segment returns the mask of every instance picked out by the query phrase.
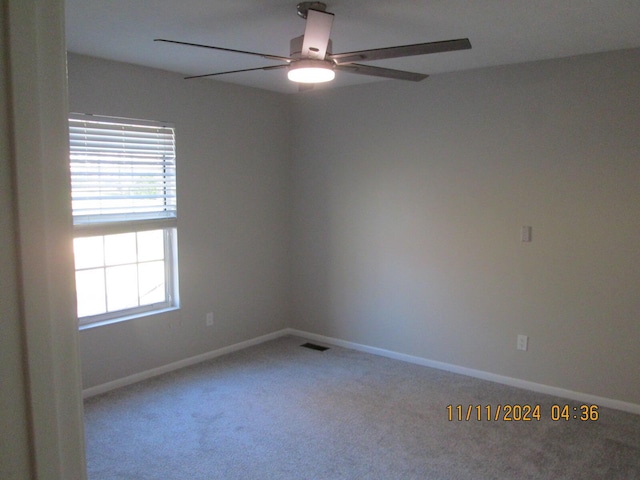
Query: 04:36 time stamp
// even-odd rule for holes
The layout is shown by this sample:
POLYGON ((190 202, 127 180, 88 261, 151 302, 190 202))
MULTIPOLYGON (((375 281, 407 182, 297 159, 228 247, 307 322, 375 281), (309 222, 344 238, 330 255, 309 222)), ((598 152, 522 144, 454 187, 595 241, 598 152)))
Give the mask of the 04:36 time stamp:
POLYGON ((446 408, 448 421, 539 421, 546 417, 554 421, 567 421, 576 420, 586 422, 599 421, 599 405, 585 404, 574 406, 566 404, 555 404, 544 408, 540 405, 518 404, 456 405, 449 404, 446 408))

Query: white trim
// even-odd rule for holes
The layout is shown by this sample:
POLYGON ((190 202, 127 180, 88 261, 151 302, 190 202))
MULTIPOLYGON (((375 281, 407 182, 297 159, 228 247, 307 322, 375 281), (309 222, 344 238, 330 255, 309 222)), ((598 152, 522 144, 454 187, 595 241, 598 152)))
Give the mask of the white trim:
MULTIPOLYGON (((171 312, 180 310, 179 306, 174 306, 166 308, 150 310, 139 312, 135 314, 122 316, 84 323, 79 323, 78 328, 79 331, 88 330, 98 327, 132 320, 148 316, 161 314, 162 313, 171 312)), ((87 319, 92 317, 83 317, 87 319)))
POLYGON ((196 356, 90 388, 83 390, 84 399, 160 375, 218 357, 222 355, 240 350, 285 336, 292 335, 316 342, 337 346, 410 363, 502 384, 531 391, 614 409, 640 415, 640 405, 608 398, 546 385, 478 370, 391 351, 291 328, 286 328, 275 332, 196 356))
POLYGON ((126 377, 93 387, 88 388, 83 390, 83 398, 86 399, 119 388, 143 381, 170 372, 193 365, 230 353, 282 337, 288 334, 287 330, 285 329, 225 347, 175 362, 126 377))
POLYGON ((5 112, 8 130, 2 141, 9 140, 9 166, 13 171, 13 193, 15 201, 20 292, 19 296, 24 355, 14 360, 26 367, 28 421, 25 425, 29 432, 29 444, 17 445, 9 451, 30 453, 31 475, 15 474, 24 478, 59 480, 87 478, 86 470, 77 323, 73 291, 74 281, 72 251, 69 247, 72 237, 68 164, 67 81, 64 20, 65 14, 64 0, 9 0, 2 3, 3 27, 4 77, 1 95, 10 100, 5 112))
POLYGON ((597 405, 640 415, 640 404, 636 404, 561 388, 537 383, 478 370, 401 353, 342 340, 335 338, 311 333, 294 329, 286 329, 287 334, 298 336, 314 341, 351 349, 441 370, 528 390, 535 392, 556 396, 576 401, 597 405))

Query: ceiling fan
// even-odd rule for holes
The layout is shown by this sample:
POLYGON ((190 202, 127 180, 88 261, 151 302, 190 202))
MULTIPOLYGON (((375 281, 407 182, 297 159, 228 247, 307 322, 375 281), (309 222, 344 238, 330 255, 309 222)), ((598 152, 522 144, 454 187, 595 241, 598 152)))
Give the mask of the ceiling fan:
POLYGON ((184 77, 190 79, 261 70, 288 69, 288 77, 291 81, 300 83, 303 89, 312 88, 313 84, 334 80, 336 71, 410 81, 421 81, 429 76, 424 74, 366 65, 355 62, 371 61, 469 49, 471 44, 468 38, 407 45, 342 53, 331 53, 332 43, 330 37, 334 14, 326 12, 326 4, 319 2, 302 2, 297 5, 297 14, 306 20, 305 34, 290 41, 290 56, 288 57, 233 49, 166 39, 155 39, 155 41, 205 48, 221 51, 257 56, 264 59, 282 62, 282 64, 184 77))

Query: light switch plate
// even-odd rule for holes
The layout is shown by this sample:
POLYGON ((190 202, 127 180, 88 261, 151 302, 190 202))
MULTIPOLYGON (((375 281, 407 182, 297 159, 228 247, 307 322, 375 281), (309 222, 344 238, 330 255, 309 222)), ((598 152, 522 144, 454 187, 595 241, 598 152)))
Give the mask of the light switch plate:
POLYGON ((523 351, 527 351, 528 347, 528 336, 524 335, 517 335, 517 349, 523 351))

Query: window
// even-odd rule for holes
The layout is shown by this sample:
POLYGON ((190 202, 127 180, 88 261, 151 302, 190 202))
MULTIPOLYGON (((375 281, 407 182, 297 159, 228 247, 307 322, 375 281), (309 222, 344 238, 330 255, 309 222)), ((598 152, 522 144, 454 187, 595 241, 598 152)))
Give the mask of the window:
POLYGON ((128 318, 132 316, 178 307, 177 254, 176 163, 174 129, 168 125, 145 121, 116 119, 86 115, 73 115, 70 119, 70 161, 78 317, 81 325, 128 318))

